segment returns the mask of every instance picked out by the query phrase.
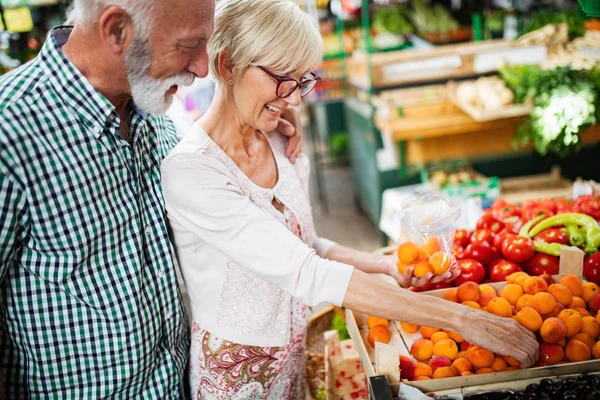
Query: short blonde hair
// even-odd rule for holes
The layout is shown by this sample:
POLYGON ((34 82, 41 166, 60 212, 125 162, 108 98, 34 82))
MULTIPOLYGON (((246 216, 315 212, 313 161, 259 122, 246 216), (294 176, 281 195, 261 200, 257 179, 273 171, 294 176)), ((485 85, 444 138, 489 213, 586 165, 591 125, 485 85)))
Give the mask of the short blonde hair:
POLYGON ((294 73, 306 73, 316 67, 322 60, 323 46, 321 36, 315 23, 294 2, 287 0, 224 0, 217 3, 215 14, 215 30, 208 43, 209 65, 210 74, 217 83, 223 82, 218 67, 219 54, 227 50, 232 59, 236 75, 244 72, 249 66, 262 66, 271 70, 276 74, 287 75, 294 73))

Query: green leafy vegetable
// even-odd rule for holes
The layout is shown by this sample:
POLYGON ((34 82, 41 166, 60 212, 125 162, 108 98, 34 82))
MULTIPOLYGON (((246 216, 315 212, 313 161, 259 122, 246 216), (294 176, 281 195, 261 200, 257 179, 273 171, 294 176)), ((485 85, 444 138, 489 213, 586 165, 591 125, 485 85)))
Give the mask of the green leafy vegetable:
POLYGON ((336 313, 334 313, 331 324, 332 329, 337 330, 339 334, 340 340, 345 340, 350 338, 347 328, 346 323, 342 317, 336 313))
POLYGON ((587 17, 579 7, 571 11, 559 12, 544 10, 533 15, 531 20, 524 30, 524 34, 541 28, 549 24, 557 24, 565 22, 569 25, 569 34, 570 40, 584 35, 586 30, 584 26, 585 21, 587 17))
POLYGON ((402 5, 396 5, 394 6, 377 8, 373 16, 373 28, 379 32, 385 32, 400 35, 407 35, 413 32, 413 28, 404 15, 405 9, 402 5))

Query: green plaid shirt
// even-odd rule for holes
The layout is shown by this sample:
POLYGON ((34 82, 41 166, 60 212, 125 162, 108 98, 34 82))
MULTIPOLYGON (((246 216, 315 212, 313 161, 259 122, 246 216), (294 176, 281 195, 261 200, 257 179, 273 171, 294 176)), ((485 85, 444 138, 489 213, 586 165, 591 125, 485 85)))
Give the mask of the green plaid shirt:
POLYGON ((109 397, 123 399, 143 398, 160 399, 181 398, 183 394, 183 373, 188 358, 189 330, 174 268, 173 254, 165 222, 165 213, 159 178, 161 160, 178 141, 173 125, 162 117, 149 116, 131 107, 129 111, 132 145, 121 139, 119 133, 119 119, 114 108, 67 59, 60 50, 71 30, 63 27, 52 30, 39 56, 28 64, 0 78, 0 360, 7 399, 30 398, 76 399, 109 397))

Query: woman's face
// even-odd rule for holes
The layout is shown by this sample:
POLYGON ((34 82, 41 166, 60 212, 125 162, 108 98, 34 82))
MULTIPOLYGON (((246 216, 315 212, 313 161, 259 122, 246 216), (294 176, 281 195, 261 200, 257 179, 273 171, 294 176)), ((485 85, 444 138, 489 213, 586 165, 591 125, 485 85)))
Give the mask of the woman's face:
MULTIPOLYGON (((239 84, 234 84, 234 98, 241 118, 244 123, 253 127, 258 130, 268 132, 276 129, 280 115, 290 106, 298 106, 301 101, 300 91, 297 89, 290 96, 283 98, 279 98, 276 93, 277 85, 277 81, 266 72, 255 66, 250 66, 241 77, 239 84)), ((301 76, 289 76, 294 79, 300 80, 301 76)))

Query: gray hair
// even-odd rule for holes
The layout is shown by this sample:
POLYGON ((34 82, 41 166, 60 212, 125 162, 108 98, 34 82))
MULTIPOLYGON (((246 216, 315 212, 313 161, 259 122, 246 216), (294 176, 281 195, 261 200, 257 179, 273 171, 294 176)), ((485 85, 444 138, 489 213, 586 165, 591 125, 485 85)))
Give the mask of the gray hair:
POLYGON ((210 74, 217 83, 224 82, 218 70, 218 59, 221 52, 228 51, 232 59, 236 74, 243 72, 249 67, 255 65, 267 67, 279 74, 305 73, 316 67, 321 62, 323 49, 321 36, 315 23, 294 2, 287 0, 223 0, 218 2, 215 17, 215 29, 208 44, 210 74))
POLYGON ((158 2, 157 0, 74 0, 74 22, 84 25, 98 22, 99 17, 106 8, 112 6, 118 6, 128 13, 134 24, 134 28, 137 36, 148 38, 152 27, 152 21, 153 13, 158 2))

